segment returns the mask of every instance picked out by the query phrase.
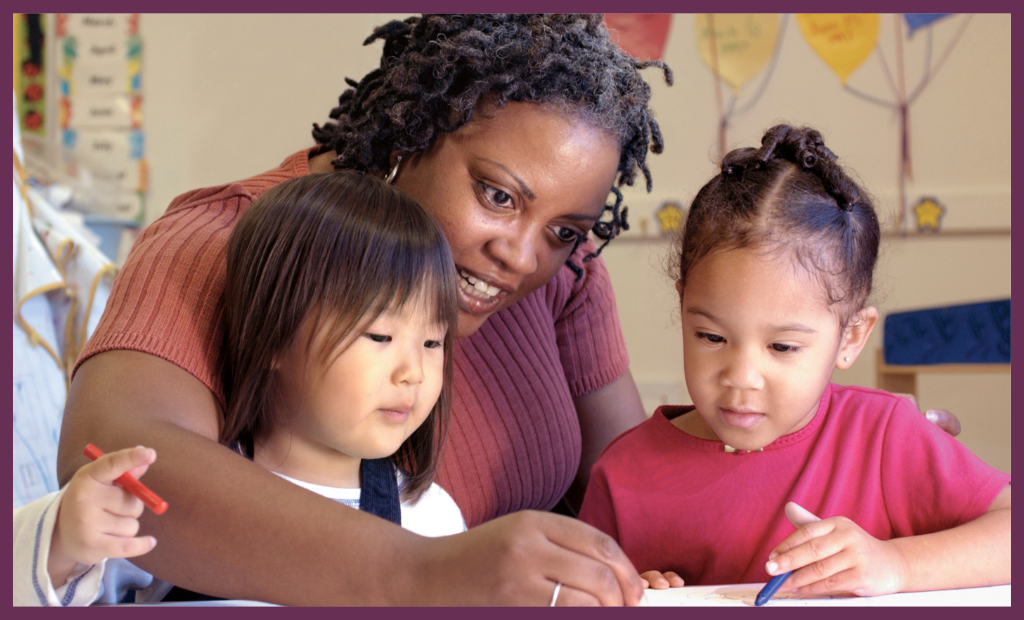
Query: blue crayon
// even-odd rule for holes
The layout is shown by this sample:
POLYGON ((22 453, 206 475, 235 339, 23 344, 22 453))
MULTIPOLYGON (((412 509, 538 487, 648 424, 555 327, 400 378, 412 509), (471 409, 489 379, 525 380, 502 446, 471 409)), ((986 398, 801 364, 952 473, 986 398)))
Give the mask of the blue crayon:
POLYGON ((762 606, 767 603, 790 575, 794 571, 790 571, 785 573, 772 577, 756 596, 755 601, 755 606, 762 606))

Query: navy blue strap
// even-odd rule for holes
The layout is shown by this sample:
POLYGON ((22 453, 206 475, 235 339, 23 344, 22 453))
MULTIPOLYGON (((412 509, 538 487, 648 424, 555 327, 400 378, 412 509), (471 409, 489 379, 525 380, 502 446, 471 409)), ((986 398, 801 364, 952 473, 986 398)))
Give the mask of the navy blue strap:
POLYGON ((361 463, 361 478, 360 509, 375 515, 401 526, 401 511, 397 478, 397 472, 389 457, 379 459, 364 459, 361 463))

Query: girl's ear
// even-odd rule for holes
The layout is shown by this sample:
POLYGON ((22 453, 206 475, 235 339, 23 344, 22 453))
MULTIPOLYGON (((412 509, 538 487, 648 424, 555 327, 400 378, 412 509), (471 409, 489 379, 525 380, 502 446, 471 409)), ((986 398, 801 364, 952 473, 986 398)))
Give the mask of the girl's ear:
POLYGON ((675 287, 677 291, 678 294, 681 295, 683 286, 681 280, 677 280, 675 283, 675 287))
POLYGON ((854 363, 864 347, 878 320, 879 316, 877 308, 868 306, 856 313, 845 330, 835 363, 836 368, 842 370, 849 369, 854 363))

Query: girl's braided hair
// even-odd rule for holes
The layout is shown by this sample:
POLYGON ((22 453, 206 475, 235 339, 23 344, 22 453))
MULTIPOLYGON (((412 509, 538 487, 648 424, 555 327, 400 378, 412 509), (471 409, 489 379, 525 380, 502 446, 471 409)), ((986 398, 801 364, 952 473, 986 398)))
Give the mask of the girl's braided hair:
MULTIPOLYGON (((651 66, 659 67, 670 85, 673 73, 662 61, 635 61, 612 42, 599 14, 487 14, 464 15, 423 15, 381 25, 363 43, 385 42, 380 66, 357 82, 346 78, 348 86, 324 126, 314 124, 313 136, 317 143, 336 152, 335 168, 377 172, 388 170, 390 155, 395 150, 414 152, 426 149, 440 133, 452 132, 466 124, 481 101, 494 102, 499 108, 512 101, 555 105, 616 137, 621 149, 617 185, 633 185, 639 169, 650 192, 653 183, 646 161, 647 151, 662 153, 664 138, 649 106, 650 88, 638 71, 651 66)), ((628 228, 621 192, 612 186, 615 201, 604 208, 612 217, 596 223, 592 232, 606 243, 584 259, 584 263, 600 253, 607 242, 628 228)), ((569 260, 567 264, 579 276, 583 271, 569 260)))
POLYGON ((751 247, 791 250, 804 268, 821 278, 831 304, 842 303, 841 321, 844 326, 862 306, 871 290, 873 273, 878 254, 880 235, 879 223, 871 200, 845 172, 816 129, 777 125, 764 134, 760 148, 742 148, 731 151, 722 159, 721 172, 698 191, 687 216, 678 261, 678 280, 685 287, 687 272, 714 251, 751 247))

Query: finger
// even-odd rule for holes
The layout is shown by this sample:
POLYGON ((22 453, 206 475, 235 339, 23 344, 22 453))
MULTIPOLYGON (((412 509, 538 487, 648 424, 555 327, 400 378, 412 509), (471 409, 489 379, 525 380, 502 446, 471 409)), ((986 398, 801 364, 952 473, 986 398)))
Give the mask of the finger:
POLYGON ((102 542, 103 557, 116 558, 130 558, 139 556, 149 552, 156 546, 156 539, 152 536, 124 537, 114 536, 105 536, 102 542))
POLYGON ((74 502, 77 511, 97 511, 112 514, 110 515, 138 518, 144 510, 144 502, 129 493, 119 486, 101 483, 87 476, 81 480, 82 484, 77 484, 66 492, 66 498, 74 502))
POLYGON ((856 572, 848 566, 841 566, 837 565, 823 570, 821 579, 813 580, 809 583, 802 583, 802 579, 792 580, 799 575, 795 572, 781 589, 793 595, 803 597, 810 597, 849 593, 856 585, 856 572), (826 575, 824 573, 829 571, 833 571, 826 575))
POLYGON ((105 535, 114 537, 127 538, 135 537, 138 534, 140 526, 138 519, 129 517, 118 516, 108 513, 102 516, 98 531, 105 535))
POLYGON ((959 420, 955 414, 943 409, 930 409, 924 413, 927 419, 952 436, 957 436, 961 431, 961 425, 959 420))
POLYGON ((672 571, 664 572, 664 577, 668 580, 669 586, 674 588, 677 587, 683 587, 685 583, 682 577, 676 573, 672 571))
POLYGON ((112 515, 137 519, 142 515, 145 508, 144 502, 119 486, 109 486, 103 485, 96 492, 96 503, 99 508, 112 515))
POLYGON ((819 520, 802 525, 796 531, 781 542, 769 555, 769 559, 773 560, 794 548, 804 544, 811 540, 831 533, 835 528, 835 520, 819 520))
POLYGON ((642 573, 640 578, 646 581, 651 589, 666 589, 670 587, 669 580, 660 571, 653 570, 642 573))
POLYGON ((554 602, 556 607, 592 607, 600 605, 599 600, 595 597, 587 592, 579 590, 563 584, 559 591, 557 599, 554 602))
POLYGON ((640 577, 617 543, 610 537, 596 529, 579 521, 558 515, 549 515, 555 518, 545 530, 549 540, 558 547, 554 555, 552 567, 555 574, 547 578, 594 595, 603 606, 637 605, 643 593, 643 586, 640 577), (566 575, 559 579, 557 575, 566 575))
POLYGON ((787 502, 784 509, 786 516, 793 525, 798 528, 813 522, 820 521, 821 519, 795 502, 787 502))
POLYGON ((787 539, 769 556, 769 560, 766 565, 766 571, 773 576, 804 567, 840 552, 845 546, 845 536, 835 531, 835 522, 831 520, 824 520, 803 526, 787 539))
POLYGON ((85 465, 82 469, 93 479, 104 484, 111 484, 122 475, 136 468, 147 467, 155 461, 156 453, 154 449, 138 446, 133 448, 120 450, 104 455, 92 463, 85 465))

